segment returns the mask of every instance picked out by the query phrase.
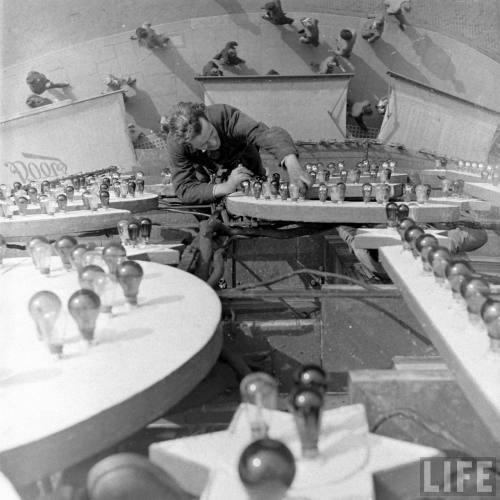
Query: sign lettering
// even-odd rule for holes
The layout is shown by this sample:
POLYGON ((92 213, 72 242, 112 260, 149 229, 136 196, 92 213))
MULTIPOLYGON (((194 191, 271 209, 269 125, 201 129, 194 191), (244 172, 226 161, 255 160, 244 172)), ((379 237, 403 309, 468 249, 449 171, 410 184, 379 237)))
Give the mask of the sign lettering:
POLYGON ((45 156, 36 154, 22 152, 23 160, 8 161, 4 163, 4 167, 8 168, 11 174, 17 177, 17 178, 23 185, 32 180, 41 180, 52 177, 57 177, 66 176, 69 167, 60 159, 56 157, 45 156))

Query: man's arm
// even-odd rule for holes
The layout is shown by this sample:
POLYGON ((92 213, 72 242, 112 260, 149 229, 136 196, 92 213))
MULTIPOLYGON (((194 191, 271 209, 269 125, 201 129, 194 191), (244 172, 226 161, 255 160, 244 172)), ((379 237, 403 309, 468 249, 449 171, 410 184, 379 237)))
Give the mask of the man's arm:
POLYGON ((294 182, 303 181, 308 187, 312 185, 312 181, 310 177, 303 169, 298 160, 298 152, 291 136, 286 130, 280 127, 269 127, 263 123, 254 120, 236 108, 226 105, 224 110, 226 114, 228 135, 260 148, 271 154, 288 170, 290 181, 294 182))
POLYGON ((208 184, 208 177, 206 182, 202 182, 197 178, 195 166, 186 153, 184 146, 176 143, 170 136, 167 140, 167 145, 170 157, 172 181, 177 197, 184 203, 191 203, 195 204, 208 203, 214 201, 213 190, 213 184, 208 184))

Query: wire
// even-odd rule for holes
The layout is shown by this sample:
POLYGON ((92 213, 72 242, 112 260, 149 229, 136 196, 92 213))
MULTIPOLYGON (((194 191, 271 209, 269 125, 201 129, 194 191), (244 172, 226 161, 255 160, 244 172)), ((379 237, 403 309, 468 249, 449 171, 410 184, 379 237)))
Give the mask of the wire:
POLYGON ((341 274, 331 272, 321 271, 310 269, 301 269, 299 270, 295 270, 289 273, 280 276, 273 279, 257 283, 245 285, 240 285, 232 289, 241 291, 256 288, 262 286, 268 286, 300 274, 307 274, 320 277, 341 279, 358 285, 370 291, 378 289, 361 281, 341 274))

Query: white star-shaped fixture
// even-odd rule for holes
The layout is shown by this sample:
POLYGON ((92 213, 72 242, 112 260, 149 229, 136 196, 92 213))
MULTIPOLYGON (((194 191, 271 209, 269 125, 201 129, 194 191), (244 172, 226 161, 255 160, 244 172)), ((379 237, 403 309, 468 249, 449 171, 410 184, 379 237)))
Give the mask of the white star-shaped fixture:
MULTIPOLYGON (((366 500, 375 498, 372 473, 412 463, 422 458, 440 455, 440 450, 369 433, 364 405, 356 404, 329 410, 323 412, 319 445, 320 457, 315 460, 301 459, 301 449, 292 413, 264 410, 265 419, 269 427, 269 437, 280 440, 288 446, 296 458, 296 475, 286 498, 316 500, 366 500)), ((238 475, 238 463, 241 453, 251 440, 246 404, 241 404, 235 413, 228 430, 171 440, 151 445, 149 451, 150 460, 174 476, 183 488, 203 500, 247 500, 247 495, 238 475)))

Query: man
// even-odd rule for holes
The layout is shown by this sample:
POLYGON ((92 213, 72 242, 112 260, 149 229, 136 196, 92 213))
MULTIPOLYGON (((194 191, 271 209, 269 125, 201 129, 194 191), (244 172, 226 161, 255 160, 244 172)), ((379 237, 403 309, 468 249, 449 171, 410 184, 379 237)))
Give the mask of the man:
POLYGON ((266 20, 270 21, 273 25, 284 25, 288 24, 291 25, 294 21, 294 19, 287 17, 285 13, 283 12, 281 4, 281 0, 275 0, 268 2, 266 2, 265 6, 260 8, 265 9, 266 13, 262 17, 266 20))
POLYGON ((45 92, 46 90, 54 88, 65 88, 71 85, 67 82, 55 83, 48 79, 44 74, 37 71, 30 71, 27 75, 26 82, 33 93, 39 95, 45 92))
POLYGON ((205 64, 202 70, 202 76, 223 76, 223 72, 219 67, 214 61, 210 61, 206 64, 205 64))
POLYGON ((352 104, 349 114, 352 118, 353 117, 356 122, 361 129, 366 132, 368 129, 364 121, 363 117, 366 116, 372 115, 373 111, 371 107, 370 101, 364 100, 365 101, 356 102, 352 104))
POLYGON ((310 44, 315 47, 319 47, 319 29, 318 25, 319 23, 318 19, 306 17, 300 19, 301 24, 303 25, 303 29, 299 30, 298 33, 301 34, 299 41, 304 44, 310 44))
POLYGON ((213 59, 221 60, 221 64, 231 66, 237 66, 245 63, 245 60, 241 59, 237 54, 236 48, 239 44, 235 41, 229 41, 222 50, 213 57, 213 59))
POLYGON ((369 18, 364 24, 361 33, 362 38, 366 40, 369 43, 373 43, 381 38, 384 28, 385 21, 384 20, 384 13, 378 13, 374 16, 373 20, 369 18))
POLYGON ((337 47, 329 51, 334 53, 335 55, 340 56, 345 58, 349 58, 352 53, 353 47, 355 43, 357 35, 355 30, 346 28, 341 30, 340 35, 340 39, 336 39, 337 43, 337 47))
POLYGON ((269 127, 261 122, 257 122, 236 108, 225 104, 205 105, 201 103, 180 102, 166 120, 168 131, 167 145, 171 162, 172 181, 177 196, 183 203, 210 203, 236 191, 242 181, 247 180, 253 175, 265 175, 258 149, 262 149, 276 157, 280 164, 287 169, 290 181, 311 186, 312 180, 299 163, 295 145, 288 132, 279 127, 269 127), (212 179, 220 169, 227 169, 227 174, 221 183, 215 183, 212 179))

